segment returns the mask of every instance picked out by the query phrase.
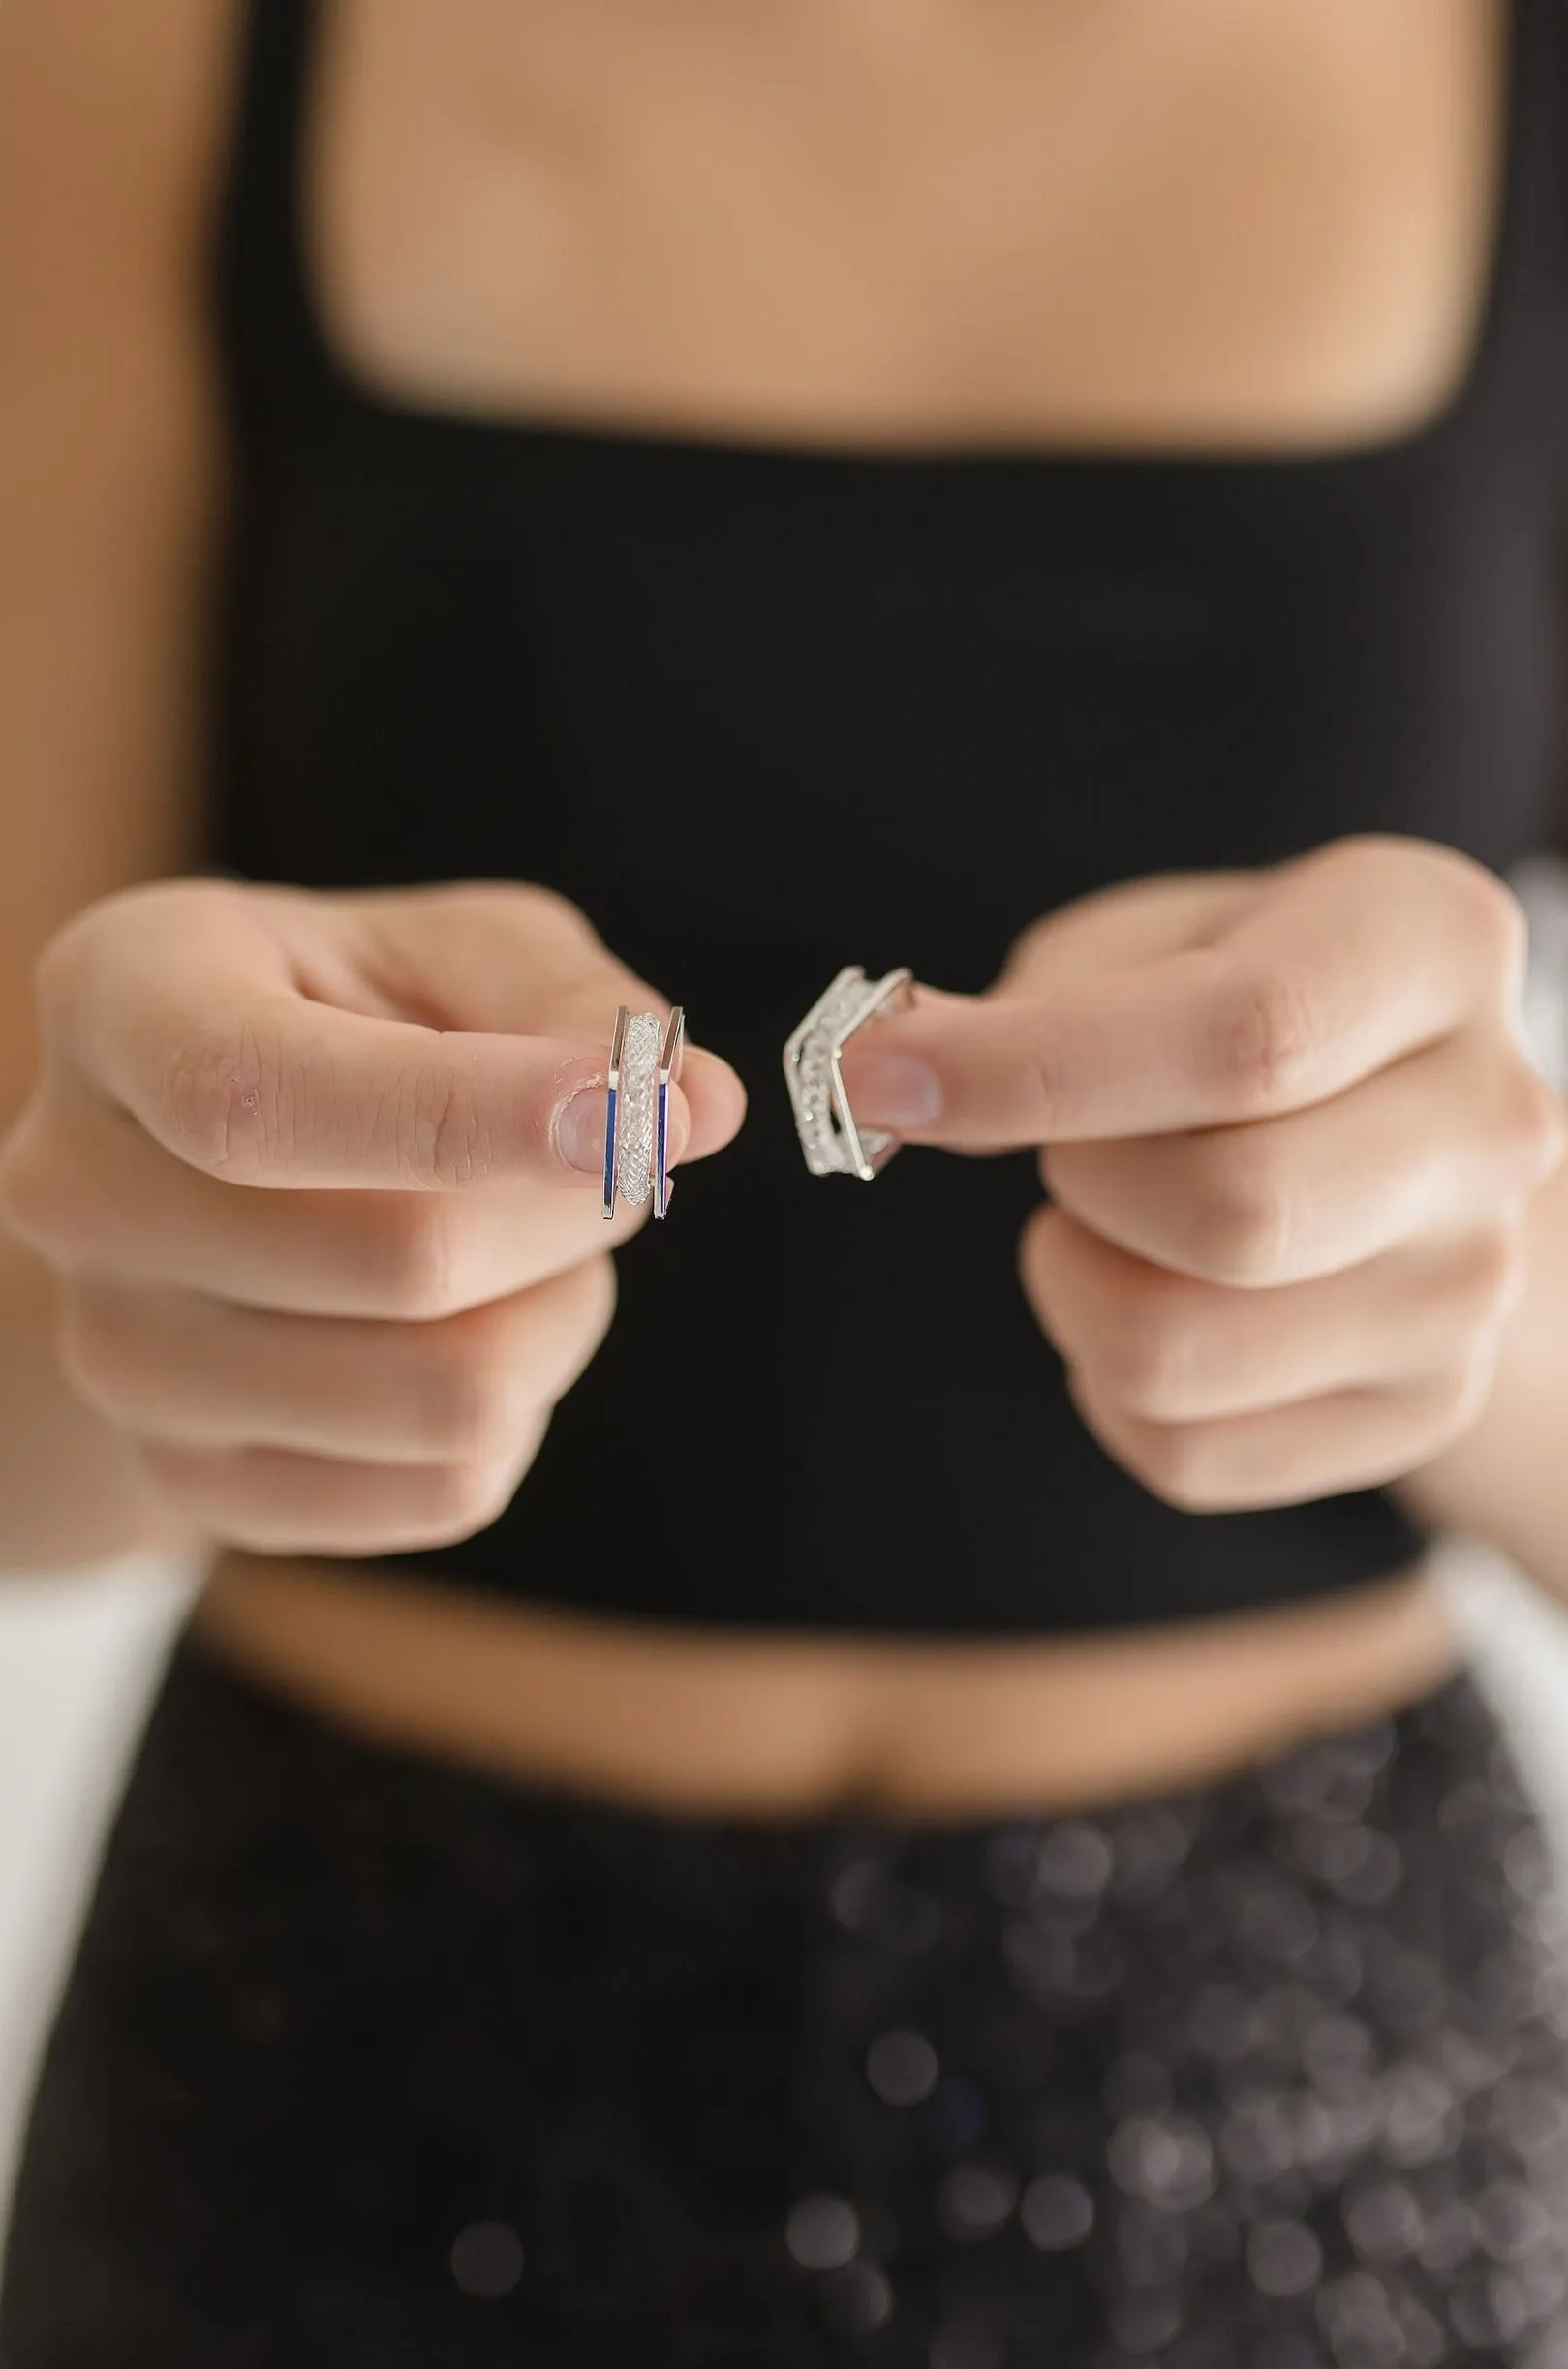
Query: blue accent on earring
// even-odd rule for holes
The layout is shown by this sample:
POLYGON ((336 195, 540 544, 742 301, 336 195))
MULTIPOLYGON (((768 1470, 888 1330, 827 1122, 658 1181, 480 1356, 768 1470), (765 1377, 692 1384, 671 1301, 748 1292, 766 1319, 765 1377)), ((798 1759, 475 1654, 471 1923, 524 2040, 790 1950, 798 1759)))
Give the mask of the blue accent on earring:
POLYGON ((606 1216, 613 1214, 616 1185, 616 1160, 618 1091, 612 1084, 607 1091, 607 1101, 603 1185, 603 1203, 606 1216))

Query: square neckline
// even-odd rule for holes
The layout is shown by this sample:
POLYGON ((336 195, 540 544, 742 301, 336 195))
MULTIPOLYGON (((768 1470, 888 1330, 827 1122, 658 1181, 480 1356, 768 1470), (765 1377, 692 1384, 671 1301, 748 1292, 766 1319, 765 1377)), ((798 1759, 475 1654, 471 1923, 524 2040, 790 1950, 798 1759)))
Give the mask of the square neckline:
POLYGON ((323 303, 312 212, 313 164, 319 156, 320 54, 331 0, 251 0, 253 38, 265 18, 276 27, 292 5, 285 132, 275 163, 283 183, 277 193, 291 305, 302 348, 330 408, 373 422, 380 431, 491 449, 497 446, 563 455, 569 452, 832 474, 1102 473, 1240 476, 1251 471, 1307 477, 1413 462, 1447 441, 1468 417, 1488 384, 1497 346, 1521 210, 1528 52, 1522 18, 1532 0, 1503 0, 1499 12, 1486 221, 1460 367, 1435 404, 1411 423, 1354 441, 1224 444, 1154 440, 1133 445, 935 437, 877 444, 837 437, 772 435, 738 426, 521 410, 515 413, 425 398, 384 383, 341 347, 323 303))

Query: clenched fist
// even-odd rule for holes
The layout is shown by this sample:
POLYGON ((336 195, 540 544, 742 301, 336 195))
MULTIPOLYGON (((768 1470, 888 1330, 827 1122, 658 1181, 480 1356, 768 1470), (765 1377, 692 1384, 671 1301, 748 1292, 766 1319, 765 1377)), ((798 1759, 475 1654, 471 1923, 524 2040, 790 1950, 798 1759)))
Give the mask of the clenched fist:
POLYGON ((1564 1153, 1563 1112, 1514 1041, 1524 931, 1514 901, 1494 877, 1460 855, 1415 840, 1347 840, 1265 873, 1156 878, 1082 901, 1026 934, 995 990, 978 1000, 920 989, 914 1009, 852 1039, 843 1070, 856 1115, 923 1143, 972 1151, 1037 1145, 1050 1201, 1030 1223, 1021 1246, 1022 1280, 1042 1325, 1065 1359, 1077 1406, 1107 1449, 1157 1494, 1193 1511, 1276 1505, 1391 1480, 1415 1469, 1460 1435, 1485 1405, 1500 1330, 1521 1287, 1524 1212, 1564 1153))
MULTIPOLYGON (((0 1215, 62 1279, 62 1361, 77 1392, 129 1436, 177 1515, 212 1539, 262 1552, 385 1553, 453 1542, 496 1517, 535 1455, 554 1404, 594 1353, 613 1311, 612 1247, 639 1221, 633 1212, 605 1226, 600 1207, 605 1056, 616 1003, 661 1008, 660 1000, 611 956, 577 910, 544 889, 494 884, 346 895, 183 881, 125 893, 82 913, 47 948, 39 971, 41 1063, 36 1092, 0 1151, 0 1215)), ((727 1064, 691 1047, 672 1107, 672 1150, 688 1159, 718 1150, 739 1127, 745 1095, 727 1064)))

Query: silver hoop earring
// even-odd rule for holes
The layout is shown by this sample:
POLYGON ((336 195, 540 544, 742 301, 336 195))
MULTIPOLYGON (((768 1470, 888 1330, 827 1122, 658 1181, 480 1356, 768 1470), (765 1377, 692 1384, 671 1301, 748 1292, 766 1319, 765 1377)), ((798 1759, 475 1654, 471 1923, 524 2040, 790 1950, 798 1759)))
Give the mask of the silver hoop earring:
POLYGON ((870 982, 861 966, 843 969, 789 1037, 784 1051, 784 1067, 798 1134, 808 1168, 815 1175, 848 1174, 870 1182, 899 1149, 901 1139, 893 1133, 857 1125, 842 1078, 839 1059, 845 1044, 859 1029, 912 1002, 911 970, 903 967, 870 982))
POLYGON ((652 1197, 655 1218, 664 1218, 672 1192, 668 1154, 669 1092, 679 1075, 684 1040, 684 1009, 676 1006, 663 1027, 653 1012, 630 1014, 624 1004, 616 1012, 608 1066, 602 1210, 606 1221, 614 1217, 618 1197, 638 1208, 652 1197))

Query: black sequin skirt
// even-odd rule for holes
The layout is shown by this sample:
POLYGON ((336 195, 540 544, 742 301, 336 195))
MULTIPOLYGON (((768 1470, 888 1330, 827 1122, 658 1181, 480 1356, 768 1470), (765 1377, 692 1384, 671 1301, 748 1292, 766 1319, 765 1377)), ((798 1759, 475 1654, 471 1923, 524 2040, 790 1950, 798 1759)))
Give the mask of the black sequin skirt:
POLYGON ((1471 1683, 1216 1786, 1091 1816, 946 1825, 847 1814, 777 1823, 666 1815, 505 1785, 354 1742, 236 1677, 189 1641, 175 1657, 119 1817, 34 2105, 0 2320, 0 2369, 1568 2369, 1568 2058, 1547 1854, 1492 1719, 1471 1683))

